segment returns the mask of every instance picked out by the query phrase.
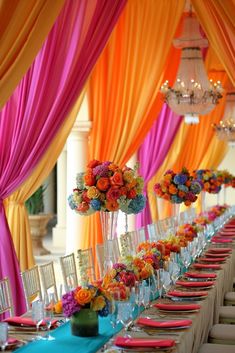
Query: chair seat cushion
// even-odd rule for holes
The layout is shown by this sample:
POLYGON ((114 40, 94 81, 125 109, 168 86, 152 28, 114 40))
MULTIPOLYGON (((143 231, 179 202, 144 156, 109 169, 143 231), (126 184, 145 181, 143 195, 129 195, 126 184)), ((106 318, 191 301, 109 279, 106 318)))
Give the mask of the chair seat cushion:
POLYGON ((234 353, 235 351, 235 349, 233 345, 215 344, 206 343, 201 346, 198 352, 199 353, 234 353))
POLYGON ((219 317, 222 318, 230 318, 235 320, 235 306, 221 306, 219 309, 219 317))
POLYGON ((227 292, 225 295, 224 299, 227 301, 234 301, 235 303, 235 292, 227 292))
MULTIPOLYGON (((209 333, 209 338, 212 339, 221 340, 234 341, 234 345, 235 343, 235 325, 223 324, 215 324, 211 329, 209 333)), ((234 350, 235 352, 235 349, 234 350)))

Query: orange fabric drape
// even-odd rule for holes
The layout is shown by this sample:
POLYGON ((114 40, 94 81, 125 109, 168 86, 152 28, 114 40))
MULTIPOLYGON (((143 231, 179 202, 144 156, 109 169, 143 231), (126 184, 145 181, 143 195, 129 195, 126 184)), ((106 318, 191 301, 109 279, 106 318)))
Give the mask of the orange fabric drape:
MULTIPOLYGON (((149 183, 148 188, 148 194, 150 202, 150 207, 153 220, 156 220, 160 216, 157 212, 157 204, 156 199, 153 194, 153 185, 162 178, 163 173, 168 169, 171 168, 178 172, 184 165, 190 170, 196 169, 200 167, 210 144, 214 136, 214 132, 212 128, 212 123, 218 123, 222 117, 224 109, 225 95, 224 97, 211 113, 205 116, 200 117, 200 123, 195 126, 188 126, 182 124, 175 140, 162 166, 149 183)), ((208 76, 214 80, 220 80, 224 88, 228 83, 228 78, 224 70, 213 51, 209 48, 206 63, 208 70, 208 76)), ((168 202, 162 200, 161 204, 163 204, 159 213, 161 213, 161 218, 164 218, 172 214, 172 205, 168 202)))
POLYGON ((206 34, 211 46, 214 50, 219 59, 223 65, 228 75, 234 86, 235 86, 235 16, 235 0, 208 0, 204 1, 200 0, 191 0, 193 6, 195 10, 199 20, 206 34))
POLYGON ((4 105, 27 70, 30 66, 42 45, 64 4, 65 0, 28 0, 24 1, 14 0, 1 0, 0 3, 0 86, 0 108, 4 105))
MULTIPOLYGON (((129 0, 123 12, 112 35, 93 72, 90 82, 89 99, 90 115, 93 120, 92 132, 90 138, 89 159, 111 160, 121 165, 125 164, 138 147, 155 119, 162 105, 162 100, 156 97, 163 79, 162 75, 175 31, 184 7, 184 0, 178 1, 171 0, 167 1, 143 0, 129 0)), ((85 248, 89 246, 95 248, 95 244, 102 242, 99 223, 99 214, 85 218, 85 234, 81 246, 85 248)), ((178 62, 174 65, 176 70, 178 62)))

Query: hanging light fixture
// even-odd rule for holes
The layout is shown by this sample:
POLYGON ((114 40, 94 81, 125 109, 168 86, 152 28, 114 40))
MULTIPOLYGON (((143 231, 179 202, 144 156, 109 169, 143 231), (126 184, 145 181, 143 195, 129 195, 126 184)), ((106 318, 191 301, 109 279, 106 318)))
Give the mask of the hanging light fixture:
POLYGON ((174 46, 179 49, 182 49, 181 56, 181 60, 179 66, 176 80, 172 88, 169 86, 169 82, 167 80, 161 87, 161 91, 165 96, 165 100, 172 110, 179 115, 184 115, 186 124, 197 124, 199 121, 199 115, 203 115, 207 114, 215 107, 222 95, 221 96, 222 89, 220 81, 215 82, 214 84, 212 80, 209 81, 207 77, 202 57, 201 48, 207 47, 208 43, 207 39, 202 37, 200 31, 198 22, 194 15, 191 12, 190 15, 184 19, 184 24, 181 37, 178 38, 173 41, 174 46))
POLYGON ((216 132, 218 138, 227 142, 228 142, 229 146, 235 147, 235 91, 232 92, 228 92, 226 96, 226 101, 224 114, 222 120, 218 123, 220 124, 214 124, 213 127, 216 132))

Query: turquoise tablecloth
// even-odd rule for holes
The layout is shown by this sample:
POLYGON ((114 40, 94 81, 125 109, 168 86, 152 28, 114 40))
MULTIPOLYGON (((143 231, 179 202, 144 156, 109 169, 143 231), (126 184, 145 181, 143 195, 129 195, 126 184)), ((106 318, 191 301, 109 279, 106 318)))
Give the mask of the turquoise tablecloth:
POLYGON ((18 353, 34 353, 45 352, 68 353, 78 352, 81 353, 94 353, 99 349, 116 333, 121 330, 122 326, 120 323, 114 330, 111 325, 109 321, 109 317, 104 318, 99 318, 99 335, 95 337, 87 337, 87 338, 72 336, 70 328, 70 321, 58 328, 50 334, 57 339, 51 341, 47 341, 43 340, 35 341, 20 348, 15 351, 18 353))

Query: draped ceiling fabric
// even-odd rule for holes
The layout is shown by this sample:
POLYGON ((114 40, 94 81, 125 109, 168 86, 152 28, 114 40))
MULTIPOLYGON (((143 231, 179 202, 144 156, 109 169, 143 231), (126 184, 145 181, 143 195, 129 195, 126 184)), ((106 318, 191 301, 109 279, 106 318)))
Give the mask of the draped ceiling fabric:
POLYGON ((205 1, 197 0, 191 0, 193 6, 195 10, 201 25, 202 26, 209 41, 211 46, 214 50, 234 86, 235 86, 235 16, 235 0, 209 0, 205 1))
POLYGON ((44 155, 42 159, 32 173, 20 187, 8 198, 4 200, 4 203, 6 215, 13 241, 16 253, 19 263, 21 272, 34 266, 35 263, 33 254, 31 234, 27 211, 25 206, 25 202, 38 188, 48 176, 53 168, 66 142, 68 136, 73 126, 80 108, 84 95, 84 89, 68 117, 63 124, 44 155))
MULTIPOLYGON (((166 156, 178 130, 182 121, 182 118, 178 116, 171 110, 167 104, 164 104, 158 118, 155 122, 152 128, 146 137, 138 152, 138 161, 140 164, 139 170, 140 174, 144 179, 144 192, 147 197, 147 184, 155 174, 163 162, 166 156)), ((148 224, 152 223, 152 220, 149 206, 148 197, 147 198, 146 206, 142 212, 137 215, 136 224, 137 229, 148 224)))
POLYGON ((35 58, 64 4, 65 0, 28 0, 24 1, 14 0, 1 0, 0 3, 0 86, 0 107, 1 109, 10 96, 25 73, 32 63, 35 58))
MULTIPOLYGON (((89 88, 89 101, 90 115, 93 120, 93 125, 90 140, 89 159, 110 160, 120 165, 124 165, 140 145, 156 118, 162 105, 162 101, 157 94, 163 79, 162 75, 167 57, 175 31, 184 7, 184 1, 173 1, 175 0, 157 2, 153 0, 146 1, 142 0, 130 0, 120 17, 117 25, 91 76, 89 88)), ((81 246, 84 248, 93 247, 98 243, 102 243, 102 236, 100 226, 99 213, 92 216, 84 217, 85 233, 81 246)))
POLYGON ((25 310, 25 306, 17 259, 6 219, 2 201, 17 189, 26 179, 43 156, 67 116, 80 93, 91 70, 106 42, 126 1, 114 0, 99 0, 89 1, 84 0, 80 1, 68 1, 36 59, 10 99, 4 107, 0 115, 0 227, 1 231, 0 246, 0 279, 6 276, 10 278, 16 315, 22 314, 25 310))
MULTIPOLYGON (((184 165, 190 170, 198 169, 201 166, 215 133, 212 128, 212 123, 218 123, 222 117, 224 109, 225 99, 225 94, 220 102, 210 114, 200 117, 200 121, 198 125, 194 126, 187 126, 183 123, 180 128, 179 138, 173 142, 173 145, 169 152, 163 165, 148 185, 152 188, 147 190, 151 193, 153 193, 152 189, 155 182, 159 181, 166 170, 171 168, 179 172, 184 165), (179 153, 175 153, 176 149, 179 153)), ((208 70, 208 76, 215 81, 219 80, 222 82, 222 86, 226 89, 228 82, 228 77, 213 51, 209 48, 206 60, 206 66, 208 70)), ((165 206, 161 212, 161 219, 172 214, 171 204, 166 201, 161 201, 165 206)), ((150 203, 151 213, 155 220, 154 214, 156 211, 156 199, 152 197, 150 203)), ((219 155, 219 150, 216 157, 221 158, 224 152, 219 155)), ((212 167, 212 165, 207 165, 208 169, 212 167)), ((222 161, 220 160, 218 160, 218 164, 222 161)))

